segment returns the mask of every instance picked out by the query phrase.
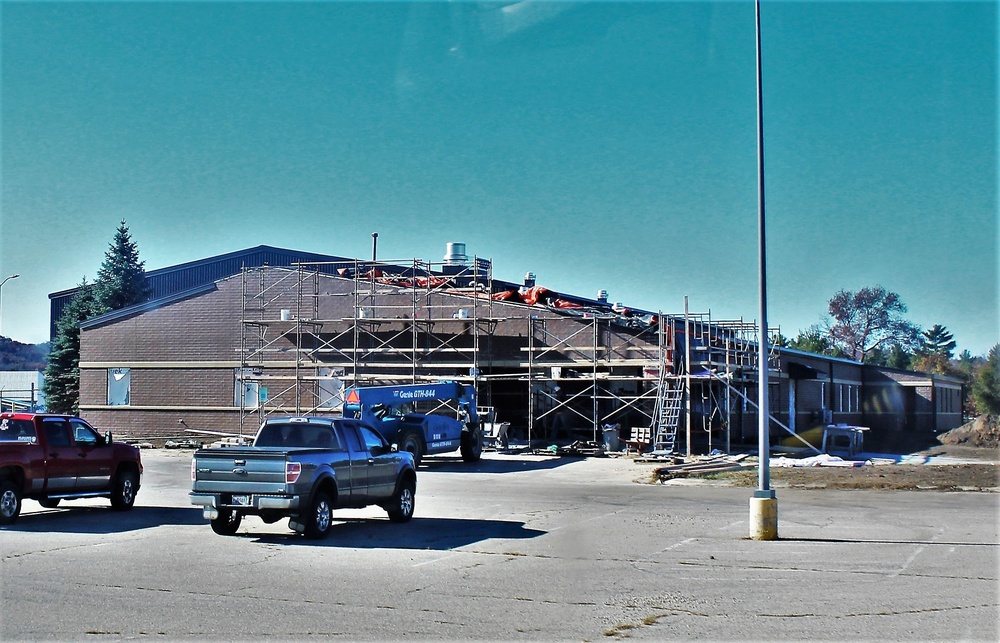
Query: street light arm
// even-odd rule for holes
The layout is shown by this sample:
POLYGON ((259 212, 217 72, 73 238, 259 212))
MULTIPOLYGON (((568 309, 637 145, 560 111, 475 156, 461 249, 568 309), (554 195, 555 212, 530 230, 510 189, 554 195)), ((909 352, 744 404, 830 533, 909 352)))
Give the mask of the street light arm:
MULTIPOLYGON (((13 274, 0 281, 0 293, 2 293, 2 288, 5 283, 10 280, 18 278, 21 275, 17 274, 13 274)), ((0 331, 2 331, 2 298, 0 298, 0 331)))

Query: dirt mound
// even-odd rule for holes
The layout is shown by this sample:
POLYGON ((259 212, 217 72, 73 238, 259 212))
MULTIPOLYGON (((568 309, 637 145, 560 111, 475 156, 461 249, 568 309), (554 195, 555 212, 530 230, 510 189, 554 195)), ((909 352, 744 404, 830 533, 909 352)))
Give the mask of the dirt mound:
POLYGON ((938 440, 943 444, 950 445, 967 445, 980 447, 995 448, 1000 447, 1000 417, 991 415, 983 415, 968 423, 938 436, 938 440))

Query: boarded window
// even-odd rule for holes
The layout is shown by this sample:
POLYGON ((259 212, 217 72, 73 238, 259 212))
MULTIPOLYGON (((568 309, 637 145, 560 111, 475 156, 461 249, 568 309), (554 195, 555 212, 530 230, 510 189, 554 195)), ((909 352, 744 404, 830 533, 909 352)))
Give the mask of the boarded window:
POLYGON ((256 409, 259 405, 261 399, 259 382, 249 378, 254 377, 252 369, 237 368, 235 372, 234 381, 234 406, 238 408, 247 409, 256 409))
POLYGON ((130 368, 117 367, 108 369, 108 380, 107 403, 110 406, 128 406, 130 403, 130 385, 131 377, 130 368))

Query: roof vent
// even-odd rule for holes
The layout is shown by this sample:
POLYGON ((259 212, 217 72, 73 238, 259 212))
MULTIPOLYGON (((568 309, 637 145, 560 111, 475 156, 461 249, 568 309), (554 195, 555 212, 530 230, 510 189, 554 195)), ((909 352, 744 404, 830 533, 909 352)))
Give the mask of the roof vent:
POLYGON ((530 288, 535 286, 536 281, 536 277, 535 273, 529 271, 525 274, 524 281, 524 287, 530 288))
POLYGON ((597 294, 597 302, 607 303, 609 295, 608 290, 600 289, 597 294))
POLYGON ((466 252, 466 244, 459 242, 448 242, 446 245, 446 253, 444 257, 444 261, 446 265, 464 265, 468 263, 468 258, 466 252))

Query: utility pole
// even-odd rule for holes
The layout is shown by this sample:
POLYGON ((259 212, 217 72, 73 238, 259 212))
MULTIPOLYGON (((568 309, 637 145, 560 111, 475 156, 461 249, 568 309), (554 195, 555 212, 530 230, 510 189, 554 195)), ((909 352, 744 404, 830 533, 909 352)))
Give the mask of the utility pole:
POLYGON ((684 296, 685 356, 685 373, 686 427, 686 458, 692 458, 692 447, 691 443, 692 431, 691 377, 691 337, 689 315, 689 301, 688 296, 684 296))
POLYGON ((776 496, 769 483, 769 426, 768 337, 766 283, 766 254, 764 164, 762 69, 760 19, 760 0, 755 0, 757 94, 758 202, 759 292, 758 382, 758 450, 759 454, 758 477, 758 487, 750 501, 750 538, 757 540, 777 540, 777 503, 776 496))

